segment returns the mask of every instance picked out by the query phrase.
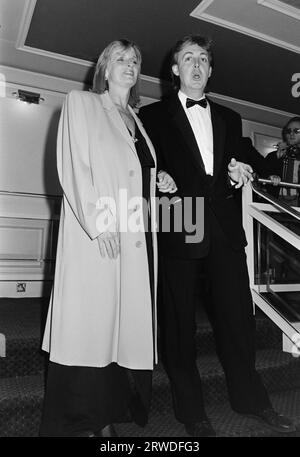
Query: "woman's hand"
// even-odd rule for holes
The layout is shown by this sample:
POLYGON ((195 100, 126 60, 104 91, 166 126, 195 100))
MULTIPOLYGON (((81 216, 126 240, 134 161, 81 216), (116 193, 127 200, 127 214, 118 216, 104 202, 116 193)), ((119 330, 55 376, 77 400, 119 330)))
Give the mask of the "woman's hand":
POLYGON ((233 157, 228 165, 228 174, 231 180, 235 182, 236 183, 235 188, 239 188, 247 184, 249 180, 253 182, 253 175, 252 177, 253 170, 251 166, 242 162, 237 161, 233 157))
POLYGON ((173 193, 177 191, 177 187, 174 180, 173 179, 168 173, 162 170, 158 172, 158 179, 157 186, 160 192, 167 193, 173 193))
POLYGON ((106 231, 107 232, 105 232, 98 236, 98 241, 99 245, 100 253, 102 257, 106 257, 106 253, 110 259, 115 259, 117 258, 120 251, 120 246, 119 233, 106 231))

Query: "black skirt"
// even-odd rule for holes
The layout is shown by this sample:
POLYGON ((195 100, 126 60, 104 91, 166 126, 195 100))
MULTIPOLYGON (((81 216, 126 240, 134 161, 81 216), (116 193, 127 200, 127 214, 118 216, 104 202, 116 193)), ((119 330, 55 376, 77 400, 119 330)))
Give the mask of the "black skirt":
POLYGON ((142 427, 147 423, 151 397, 152 370, 129 370, 113 363, 103 368, 72 366, 67 366, 49 362, 46 388, 40 432, 40 436, 49 437, 68 437, 77 436, 86 431, 97 432, 108 424, 133 421, 142 427))

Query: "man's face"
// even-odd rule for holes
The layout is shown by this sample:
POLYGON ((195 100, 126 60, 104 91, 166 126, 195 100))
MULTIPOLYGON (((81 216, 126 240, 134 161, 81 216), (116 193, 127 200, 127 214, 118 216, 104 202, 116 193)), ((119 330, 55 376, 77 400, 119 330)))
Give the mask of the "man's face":
POLYGON ((173 73, 180 78, 180 88, 188 97, 200 98, 203 94, 208 80, 211 75, 212 71, 209 61, 207 51, 198 45, 190 43, 186 43, 178 54, 177 57, 177 63, 172 66, 173 73))
POLYGON ((287 128, 285 132, 285 136, 287 144, 290 145, 299 145, 300 147, 300 122, 294 121, 293 121, 289 123, 287 128))

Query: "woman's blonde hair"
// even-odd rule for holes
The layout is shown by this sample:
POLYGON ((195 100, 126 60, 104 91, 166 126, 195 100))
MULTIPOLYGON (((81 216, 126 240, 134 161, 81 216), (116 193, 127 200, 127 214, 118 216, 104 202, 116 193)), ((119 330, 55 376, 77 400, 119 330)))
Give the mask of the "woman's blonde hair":
POLYGON ((106 79, 105 74, 107 67, 113 53, 117 50, 125 51, 129 49, 133 49, 136 55, 139 67, 138 76, 136 83, 130 90, 129 103, 133 108, 138 104, 140 100, 138 87, 139 85, 139 78, 142 59, 140 50, 137 45, 133 42, 129 41, 125 39, 117 40, 110 43, 103 51, 100 55, 97 62, 95 70, 93 79, 92 92, 99 93, 104 93, 108 88, 108 83, 106 79))

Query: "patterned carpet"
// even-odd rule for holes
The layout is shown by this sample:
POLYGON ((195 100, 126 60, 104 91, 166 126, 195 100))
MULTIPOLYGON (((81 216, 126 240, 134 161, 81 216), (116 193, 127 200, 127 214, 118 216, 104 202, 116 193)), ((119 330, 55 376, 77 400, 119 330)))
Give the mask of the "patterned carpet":
MULTIPOLYGON (((257 421, 232 412, 228 402, 226 385, 223 371, 215 354, 213 333, 203 310, 199 310, 198 321, 197 345, 199 354, 198 364, 202 379, 208 414, 217 432, 217 437, 273 437, 277 436, 300 437, 300 359, 281 351, 281 335, 279 329, 261 314, 257 315, 257 366, 267 390, 271 393, 271 399, 275 409, 293 419, 297 426, 297 432, 283 435, 273 432, 257 421)), ((7 348, 6 358, 0 358, 0 437, 37 437, 38 435, 44 387, 44 370, 46 361, 44 353, 40 349, 41 337, 44 326, 48 300, 30 299, 0 299, 0 332, 6 336, 7 348)), ((163 369, 160 365, 154 370, 153 383, 153 399, 149 423, 144 429, 132 424, 120 424, 116 426, 120 437, 187 437, 182 424, 178 423, 174 418, 168 381, 163 369)))
MULTIPOLYGON (((207 407, 207 413, 217 433, 217 437, 300 437, 300 389, 297 391, 289 391, 273 394, 271 396, 271 400, 274 407, 277 411, 291 418, 297 425, 297 431, 289 434, 282 434, 272 431, 268 428, 257 421, 233 412, 228 402, 219 404, 212 405, 207 407)), ((133 424, 119 424, 116 426, 119 436, 128 437, 187 437, 183 425, 177 422, 172 413, 163 414, 157 411, 153 405, 148 425, 143 429, 133 424)))

